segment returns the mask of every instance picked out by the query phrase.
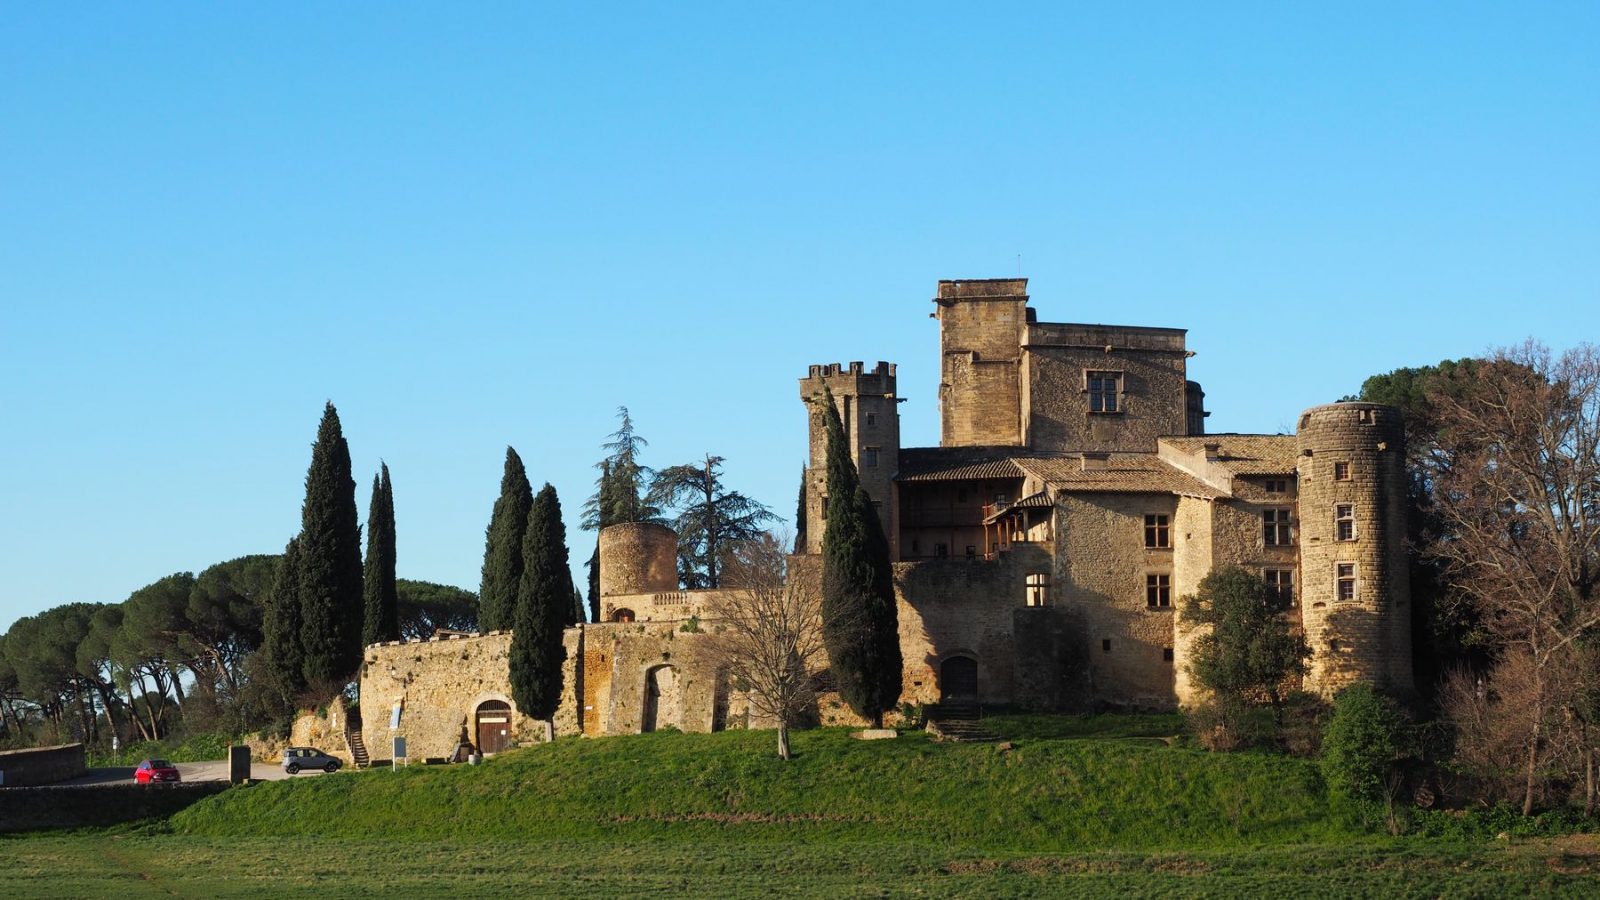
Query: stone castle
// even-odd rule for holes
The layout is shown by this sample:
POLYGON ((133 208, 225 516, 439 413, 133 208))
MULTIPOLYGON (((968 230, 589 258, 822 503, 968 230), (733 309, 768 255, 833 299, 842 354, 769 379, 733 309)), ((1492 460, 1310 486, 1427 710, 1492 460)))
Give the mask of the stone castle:
MULTIPOLYGON (((1182 329, 1038 322, 1023 279, 940 281, 934 303, 940 341, 940 447, 901 447, 895 368, 887 362, 813 365, 799 386, 810 424, 810 460, 806 480, 806 545, 792 565, 816 565, 825 517, 825 438, 820 407, 827 387, 836 401, 861 480, 879 515, 893 555, 904 671, 903 703, 970 703, 1067 710, 1107 707, 1171 709, 1199 699, 1185 669, 1193 637, 1180 603, 1214 567, 1242 565, 1294 600, 1296 618, 1314 652, 1303 687, 1326 695, 1359 680, 1405 694, 1411 690, 1403 432, 1398 409, 1375 404, 1337 403, 1305 410, 1293 435, 1205 434, 1204 392, 1187 374, 1188 349, 1182 329)), ((621 734, 671 727, 705 731, 752 725, 746 703, 707 661, 706 592, 677 590, 675 534, 658 524, 609 527, 599 537, 602 620, 567 631, 567 668, 556 733, 621 734)), ((406 735, 412 757, 444 756, 464 736, 488 752, 542 733, 510 700, 507 632, 368 646, 360 684, 367 746, 388 748, 391 736, 406 735)), ((852 722, 850 711, 824 696, 822 721, 852 722)))

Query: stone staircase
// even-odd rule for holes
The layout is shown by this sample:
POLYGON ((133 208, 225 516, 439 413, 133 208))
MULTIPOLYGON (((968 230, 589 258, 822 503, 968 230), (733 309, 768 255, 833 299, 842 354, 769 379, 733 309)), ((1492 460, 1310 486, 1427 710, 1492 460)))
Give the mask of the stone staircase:
POLYGON ((370 764, 370 757, 364 743, 361 720, 352 714, 346 723, 345 738, 346 746, 357 769, 367 768, 370 764))
POLYGON ((981 706, 975 701, 947 701, 928 708, 925 730, 937 740, 954 742, 989 743, 1001 741, 1001 737, 981 723, 981 706))

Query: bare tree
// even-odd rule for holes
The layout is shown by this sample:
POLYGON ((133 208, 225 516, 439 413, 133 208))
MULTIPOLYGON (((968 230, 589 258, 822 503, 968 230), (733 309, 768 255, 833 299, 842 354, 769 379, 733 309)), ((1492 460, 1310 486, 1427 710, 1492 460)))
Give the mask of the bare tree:
POLYGON ((812 670, 820 667, 824 654, 821 626, 821 601, 816 578, 794 571, 786 571, 786 539, 767 533, 735 546, 729 556, 724 579, 733 589, 712 593, 704 607, 712 631, 711 654, 716 666, 746 693, 753 712, 777 722, 779 757, 790 759, 789 729, 815 706, 812 670))
MULTIPOLYGON (((1572 699, 1582 694, 1567 683, 1581 644, 1600 623, 1600 438, 1600 356, 1592 345, 1580 345, 1558 356, 1532 341, 1496 352, 1470 374, 1430 393, 1441 423, 1441 447, 1435 475, 1436 499, 1447 537, 1434 541, 1428 551, 1441 562, 1451 583, 1472 606, 1497 647, 1499 660, 1486 691, 1516 698, 1516 702, 1481 706, 1479 713, 1493 718, 1496 709, 1521 720, 1519 740, 1522 810, 1531 814, 1541 775, 1567 736, 1553 733, 1587 713, 1572 699)), ((1596 676, 1591 669, 1582 680, 1593 686, 1596 676)), ((1501 719, 1489 731, 1496 732, 1510 721, 1501 719)))

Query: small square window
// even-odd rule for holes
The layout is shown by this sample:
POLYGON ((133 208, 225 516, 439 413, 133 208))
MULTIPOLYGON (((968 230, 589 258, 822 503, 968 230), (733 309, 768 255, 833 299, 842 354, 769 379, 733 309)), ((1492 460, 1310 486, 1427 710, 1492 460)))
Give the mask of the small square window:
POLYGON ((969 559, 975 559, 977 555, 977 549, 975 545, 967 545, 965 549, 965 556, 969 559))
POLYGON ((1111 652, 1111 639, 1107 638, 1102 640, 1102 648, 1103 652, 1111 652))
POLYGON ((1362 424, 1375 424, 1375 410, 1371 409, 1360 409, 1358 412, 1358 422, 1362 424))
POLYGON ((1116 413, 1121 411, 1120 397, 1122 389, 1122 373, 1110 371, 1087 371, 1085 375, 1086 381, 1086 390, 1089 400, 1089 413, 1116 413))
POLYGON ((948 544, 944 543, 935 543, 935 554, 936 558, 948 558, 950 554, 948 544))
POLYGON ((1162 653, 1163 661, 1169 663, 1174 661, 1174 650, 1170 647, 1164 647, 1162 653))
POLYGON ((1025 578, 1025 601, 1027 607, 1041 607, 1049 605, 1049 573, 1037 572, 1027 574, 1025 578))
POLYGON ((877 418, 875 413, 867 413, 865 419, 865 424, 868 426, 873 426, 877 424, 877 418))
POLYGON ((1292 569, 1266 569, 1262 574, 1270 592, 1275 596, 1293 606, 1295 601, 1294 586, 1294 573, 1292 569))
POLYGON ((1262 515, 1264 535, 1264 545, 1269 546, 1289 546, 1293 544, 1293 532, 1290 520, 1290 510, 1286 508, 1272 508, 1263 510, 1262 515))
POLYGON ((1169 516, 1164 514, 1146 514, 1144 518, 1144 535, 1146 548, 1159 549, 1166 549, 1171 548, 1169 516))
POLYGON ((1280 494, 1287 493, 1287 481, 1284 479, 1268 479, 1265 483, 1265 489, 1267 493, 1280 494))
POLYGON ((1352 563, 1336 563, 1336 599, 1340 601, 1354 601, 1357 596, 1357 588, 1356 565, 1352 563))
POLYGON ((863 452, 863 468, 878 468, 880 447, 866 447, 863 452))
POLYGON ((1354 541, 1356 536, 1355 529, 1354 504, 1335 504, 1336 541, 1354 541))
POLYGON ((1165 609, 1171 606, 1170 574, 1147 574, 1146 579, 1147 601, 1147 607, 1151 609, 1165 609))
POLYGON ((1350 463, 1346 461, 1336 461, 1333 465, 1333 476, 1334 480, 1343 481, 1350 480, 1351 476, 1350 463))

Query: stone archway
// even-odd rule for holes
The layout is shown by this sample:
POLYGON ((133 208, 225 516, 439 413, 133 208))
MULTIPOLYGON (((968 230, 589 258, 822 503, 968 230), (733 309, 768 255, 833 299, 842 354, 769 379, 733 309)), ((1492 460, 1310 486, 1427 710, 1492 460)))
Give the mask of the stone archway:
POLYGON ((626 608, 618 608, 612 612, 610 621, 614 623, 630 623, 634 622, 636 617, 633 610, 626 608))
POLYGON ((956 655, 946 659, 941 663, 939 676, 940 698, 941 703, 952 702, 976 702, 978 698, 978 663, 972 656, 956 655))
POLYGON ((678 669, 671 665, 662 665, 650 669, 646 672, 643 708, 641 718, 641 732, 650 732, 669 727, 681 729, 682 699, 678 669))
POLYGON ((512 711, 509 703, 499 700, 488 700, 478 705, 474 715, 474 740, 480 753, 489 754, 499 752, 509 746, 512 726, 512 711))

